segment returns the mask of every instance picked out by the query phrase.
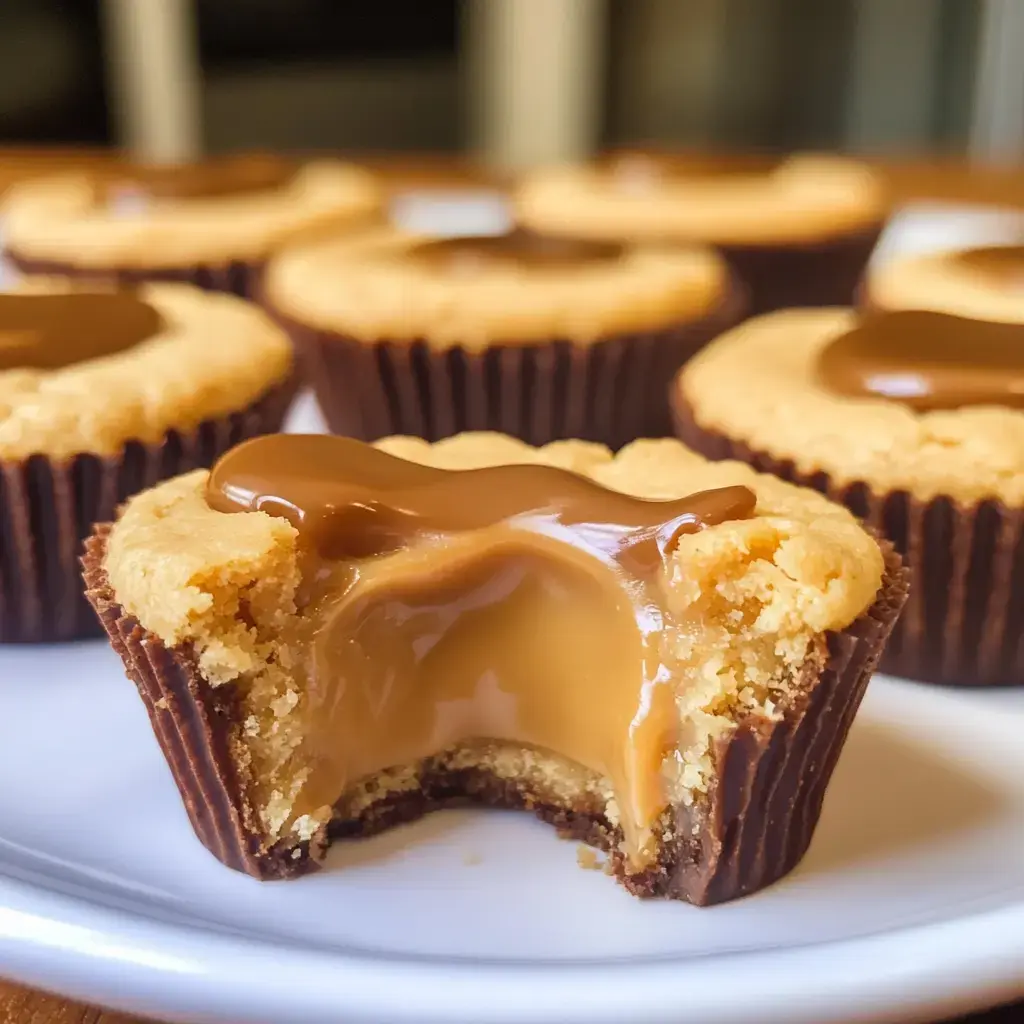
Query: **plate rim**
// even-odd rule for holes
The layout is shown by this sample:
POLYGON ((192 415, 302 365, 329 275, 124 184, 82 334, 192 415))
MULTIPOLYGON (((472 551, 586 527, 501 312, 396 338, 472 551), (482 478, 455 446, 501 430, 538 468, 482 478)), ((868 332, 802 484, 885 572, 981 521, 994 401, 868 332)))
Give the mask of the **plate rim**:
POLYGON ((0 971, 18 980, 123 1011, 215 1021, 302 1021, 311 1024, 343 1012, 346 1020, 413 1022, 473 1020, 483 1024, 576 1024, 621 1021, 627 1015, 652 1023, 685 1019, 714 1024, 743 1019, 796 1024, 826 1024, 851 1019, 919 1020, 933 1010, 946 1014, 1024 996, 1024 899, 968 915, 855 937, 777 949, 589 963, 490 962, 399 954, 312 949, 256 936, 239 936, 166 921, 4 877, 0 881, 0 971), (735 978, 745 974, 756 983, 736 988, 735 978))

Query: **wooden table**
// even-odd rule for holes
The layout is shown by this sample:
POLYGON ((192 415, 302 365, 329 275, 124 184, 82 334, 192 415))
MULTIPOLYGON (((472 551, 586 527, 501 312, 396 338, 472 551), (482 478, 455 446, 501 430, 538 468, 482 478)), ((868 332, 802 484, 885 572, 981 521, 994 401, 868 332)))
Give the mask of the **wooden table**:
MULTIPOLYGON (((894 159, 873 162, 886 176, 897 203, 915 199, 996 204, 1024 209, 1024 172, 1019 168, 970 168, 961 160, 921 159, 894 159)), ((362 160, 377 169, 391 189, 480 187, 501 188, 508 183, 505 177, 456 157, 369 157, 362 160)), ((89 1007, 12 984, 0 982, 0 1024, 142 1024, 138 1019, 89 1007)), ((0 192, 19 179, 44 172, 75 167, 101 169, 111 166, 113 156, 107 151, 34 150, 0 151, 0 192)), ((1024 1001, 1008 1007, 960 1019, 966 1024, 1017 1024, 1024 1020, 1024 1001)))

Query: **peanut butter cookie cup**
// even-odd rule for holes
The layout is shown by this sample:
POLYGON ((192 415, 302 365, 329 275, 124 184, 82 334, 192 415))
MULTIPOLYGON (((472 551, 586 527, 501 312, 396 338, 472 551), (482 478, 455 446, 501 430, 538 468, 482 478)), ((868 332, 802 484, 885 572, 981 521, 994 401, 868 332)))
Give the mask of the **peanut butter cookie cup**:
POLYGON ((782 160, 711 160, 685 156, 622 154, 595 166, 548 169, 527 177, 514 197, 519 222, 538 231, 593 239, 637 242, 686 241, 716 246, 750 291, 751 314, 794 305, 848 305, 887 216, 887 201, 879 178, 863 164, 835 157, 798 154, 782 160))
POLYGON ((710 458, 740 459, 790 481, 816 488, 845 505, 891 541, 907 560, 915 581, 910 599, 881 665, 885 671, 922 680, 967 686, 1024 683, 1024 405, 1024 324, 969 319, 942 312, 911 310, 858 314, 849 310, 792 310, 757 318, 718 339, 680 374, 673 393, 679 437, 710 458))
POLYGON ((86 291, 57 282, 26 281, 19 292, 0 295, 0 643, 70 640, 99 632, 96 616, 84 598, 79 563, 82 542, 95 522, 109 519, 129 495, 192 468, 210 465, 220 454, 244 438, 279 429, 290 395, 291 349, 286 337, 255 307, 231 296, 210 294, 185 285, 151 285, 134 292, 86 291))
POLYGON ((831 774, 873 668, 907 594, 901 560, 837 505, 740 464, 710 464, 672 439, 637 442, 616 455, 597 445, 570 440, 535 449, 502 435, 466 434, 435 444, 398 437, 372 447, 346 437, 278 435, 241 444, 208 472, 190 473, 132 498, 116 522, 97 528, 84 560, 88 594, 140 692, 199 839, 226 865, 262 879, 293 877, 317 867, 332 839, 365 835, 456 801, 529 808, 569 835, 606 849, 615 875, 632 893, 709 904, 736 898, 773 882, 797 864, 811 839, 831 774))
POLYGON ((292 336, 332 431, 368 440, 402 432, 432 440, 469 430, 497 430, 537 444, 574 436, 618 447, 640 436, 663 436, 671 432, 666 390, 676 369, 716 333, 742 318, 743 298, 731 283, 724 263, 708 249, 626 247, 615 244, 551 239, 524 233, 474 238, 426 238, 386 229, 356 239, 324 239, 285 250, 268 266, 262 299, 292 336))
POLYGON ((132 170, 123 176, 111 173, 66 175, 27 181, 8 191, 3 204, 6 255, 13 265, 28 274, 54 274, 91 282, 135 284, 144 281, 188 282, 207 289, 250 297, 258 274, 272 251, 287 240, 320 228, 345 228, 364 224, 378 215, 383 200, 372 176, 361 168, 331 160, 300 163, 272 155, 250 154, 212 160, 201 164, 132 170))

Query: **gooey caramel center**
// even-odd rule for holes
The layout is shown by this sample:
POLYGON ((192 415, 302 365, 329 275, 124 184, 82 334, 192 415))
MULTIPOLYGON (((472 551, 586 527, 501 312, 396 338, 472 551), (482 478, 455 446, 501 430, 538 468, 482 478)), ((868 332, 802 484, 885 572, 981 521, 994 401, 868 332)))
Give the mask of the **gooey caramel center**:
POLYGON ((522 464, 452 472, 407 462, 355 441, 338 437, 282 435, 249 441, 223 457, 210 475, 206 499, 213 509, 227 513, 258 510, 286 518, 298 531, 303 566, 299 616, 287 644, 307 697, 307 753, 311 766, 296 811, 308 813, 338 801, 348 786, 383 770, 416 762, 461 744, 496 740, 552 752, 611 781, 630 857, 641 861, 647 836, 668 802, 661 770, 665 755, 677 745, 679 725, 672 675, 660 643, 665 622, 664 565, 680 534, 753 513, 756 497, 745 487, 720 488, 669 501, 647 501, 603 488, 592 480, 552 467, 522 464))
POLYGON ((127 350, 162 330, 163 321, 155 309, 129 292, 107 293, 18 294, 0 294, 0 371, 22 368, 52 370, 127 350))
POLYGON ((898 401, 918 411, 953 409, 971 405, 992 404, 1024 409, 1024 324, 968 319, 933 311, 902 310, 867 315, 856 327, 829 343, 820 354, 817 373, 826 387, 838 394, 863 398, 883 398, 898 401))

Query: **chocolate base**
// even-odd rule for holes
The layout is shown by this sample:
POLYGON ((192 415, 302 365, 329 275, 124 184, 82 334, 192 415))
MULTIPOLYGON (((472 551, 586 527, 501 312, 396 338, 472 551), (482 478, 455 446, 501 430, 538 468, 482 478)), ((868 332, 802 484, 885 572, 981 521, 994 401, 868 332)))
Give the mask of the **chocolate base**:
POLYGON ((697 424, 694 412, 676 388, 673 401, 677 436, 693 449, 714 460, 733 459, 750 464, 758 470, 819 491, 848 508, 877 533, 889 539, 904 558, 916 583, 879 666, 882 671, 911 679, 965 687, 1018 685, 1024 683, 1024 511, 991 499, 968 505, 944 495, 925 502, 904 491, 875 490, 867 480, 840 485, 824 472, 800 472, 791 460, 780 459, 697 424))
POLYGON ((796 866, 811 841, 830 777, 875 665, 907 596, 907 574, 898 556, 886 545, 886 571, 874 604, 847 629, 818 637, 817 656, 809 662, 799 695, 773 722, 749 715, 712 748, 717 778, 704 802, 670 808, 656 863, 642 873, 630 873, 619 849, 622 833, 592 806, 559 807, 518 783, 478 769, 449 771, 427 762, 419 790, 388 795, 352 819, 338 810, 326 833, 309 842, 284 841, 268 848, 261 840, 257 811, 249 802, 245 770, 231 752, 241 746, 242 711, 232 685, 212 687, 200 676, 193 650, 187 646, 168 649, 118 605, 102 564, 110 525, 102 525, 88 541, 83 564, 88 596, 141 696, 198 838, 224 865, 264 880, 295 877, 318 868, 323 846, 332 839, 365 836, 456 802, 529 809, 570 837, 609 851, 611 870, 631 893, 643 897, 668 897, 706 906, 737 898, 772 883, 796 866))
POLYGON ((0 643, 70 641, 102 634, 95 615, 84 596, 79 564, 82 544, 95 523, 111 519, 124 499, 164 479, 197 468, 210 466, 224 452, 242 440, 279 429, 295 389, 291 382, 271 389, 248 408, 230 416, 207 420, 188 432, 171 431, 156 445, 130 441, 120 452, 107 457, 85 452, 60 461, 39 453, 22 460, 0 460, 0 643))
POLYGON ((5 254, 6 259, 21 274, 65 277, 79 284, 92 284, 107 287, 132 288, 148 282, 164 282, 192 284, 206 291, 222 292, 249 299, 254 297, 263 264, 234 261, 218 265, 200 265, 169 268, 85 268, 69 263, 24 258, 9 250, 5 254))
POLYGON ((500 344, 478 353, 462 348, 438 349, 423 339, 405 343, 384 340, 368 342, 302 324, 268 306, 268 310, 294 341, 300 366, 313 387, 331 432, 369 441, 396 434, 414 435, 433 441, 465 431, 499 431, 538 446, 557 439, 574 438, 600 442, 616 449, 639 437, 663 437, 672 432, 666 391, 675 372, 710 340, 745 317, 747 302, 743 289, 732 285, 717 307, 701 318, 662 330, 617 335, 584 346, 564 340, 533 344, 500 344))
POLYGON ((848 305, 852 303, 866 265, 884 226, 879 224, 862 230, 817 243, 801 245, 719 246, 718 250, 736 275, 749 288, 751 316, 783 308, 817 306, 848 305))

